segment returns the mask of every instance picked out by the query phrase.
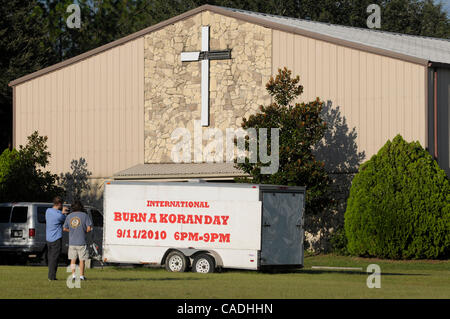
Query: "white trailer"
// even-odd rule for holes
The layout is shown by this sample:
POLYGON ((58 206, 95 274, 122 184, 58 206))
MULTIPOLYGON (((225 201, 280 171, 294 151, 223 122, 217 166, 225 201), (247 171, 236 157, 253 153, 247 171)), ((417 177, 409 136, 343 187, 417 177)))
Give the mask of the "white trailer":
POLYGON ((162 265, 169 271, 180 272, 190 269, 196 272, 212 272, 218 268, 230 268, 254 270, 278 266, 302 267, 303 260, 305 188, 282 186, 229 183, 172 183, 137 182, 131 181, 114 181, 105 183, 104 194, 104 212, 103 257, 105 262, 162 265))

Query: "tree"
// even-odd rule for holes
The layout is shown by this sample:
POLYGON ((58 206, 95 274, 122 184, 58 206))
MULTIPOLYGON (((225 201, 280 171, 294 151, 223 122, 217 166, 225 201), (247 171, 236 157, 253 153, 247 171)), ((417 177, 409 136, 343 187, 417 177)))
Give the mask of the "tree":
POLYGON ((131 1, 113 0, 77 0, 81 10, 81 29, 68 29, 64 20, 70 15, 66 11, 67 6, 74 2, 70 0, 47 0, 41 2, 44 8, 42 19, 48 27, 49 40, 52 44, 53 56, 57 57, 58 62, 103 45, 204 4, 209 4, 310 20, 357 27, 367 28, 366 21, 369 14, 366 11, 367 6, 373 3, 380 5, 382 17, 381 30, 426 36, 450 38, 450 22, 441 4, 436 4, 431 0, 363 0, 359 1, 347 0, 336 1, 332 0, 228 0, 135 0, 131 1))
POLYGON ((422 148, 419 142, 408 143, 398 134, 392 141, 388 141, 370 160, 361 165, 359 171, 353 180, 345 216, 345 232, 348 242, 348 250, 351 254, 384 258, 400 259, 445 258, 450 255, 450 183, 446 174, 426 150, 422 148))
MULTIPOLYGON (((252 177, 240 180, 242 182, 264 183, 295 186, 306 186, 307 190, 306 199, 306 214, 316 214, 326 208, 332 202, 328 195, 330 180, 324 168, 324 163, 316 160, 313 150, 315 145, 321 140, 327 127, 320 116, 323 104, 318 98, 314 101, 307 103, 293 103, 294 99, 298 97, 303 91, 303 87, 299 83, 299 76, 292 78, 291 71, 284 68, 283 70, 279 69, 275 78, 271 77, 266 87, 270 95, 274 98, 275 102, 268 106, 260 106, 260 111, 256 114, 250 116, 248 120, 244 118, 242 124, 243 129, 255 128, 258 140, 260 139, 258 128, 279 128, 279 167, 278 172, 271 174, 262 174, 261 169, 264 165, 259 159, 257 163, 250 163, 252 153, 248 153, 245 159, 245 163, 237 163, 236 166, 252 177)), ((273 152, 269 137, 268 148, 273 152)), ((246 146, 249 147, 249 139, 246 146)))
POLYGON ((28 137, 28 142, 26 146, 20 146, 18 150, 12 150, 6 149, 0 156, 0 201, 4 202, 15 201, 51 201, 53 197, 62 194, 62 189, 56 185, 57 175, 55 175, 43 170, 49 163, 50 154, 47 150, 47 137, 39 136, 37 131, 28 137))
POLYGON ((10 81, 43 68, 53 61, 51 57, 53 56, 52 49, 47 34, 48 28, 42 16, 45 9, 41 2, 37 1, 30 1, 13 0, 9 1, 3 1, 0 7, 0 115, 0 149, 4 149, 12 144, 11 135, 12 123, 12 91, 8 84, 10 81))
POLYGON ((15 162, 18 157, 17 151, 15 149, 9 150, 11 149, 5 149, 3 153, 0 155, 0 190, 3 191, 1 187, 7 180, 10 175, 15 162))
POLYGON ((366 20, 369 15, 366 10, 370 4, 378 4, 381 9, 381 30, 386 31, 441 38, 450 38, 450 20, 441 2, 430 0, 338 0, 269 0, 265 1, 251 0, 244 1, 238 0, 191 0, 192 6, 208 3, 210 4, 253 11, 298 18, 315 21, 363 28, 367 28, 366 20))
POLYGON ((81 200, 83 192, 90 190, 90 185, 87 178, 93 174, 87 168, 87 162, 83 157, 78 160, 71 160, 71 171, 60 175, 59 181, 59 185, 64 189, 65 193, 65 197, 66 201, 70 202, 74 202, 76 200, 81 200))

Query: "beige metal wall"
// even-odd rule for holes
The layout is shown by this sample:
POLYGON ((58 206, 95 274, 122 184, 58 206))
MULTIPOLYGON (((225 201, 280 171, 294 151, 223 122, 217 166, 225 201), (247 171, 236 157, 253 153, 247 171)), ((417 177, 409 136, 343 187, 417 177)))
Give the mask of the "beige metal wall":
POLYGON ((359 151, 365 151, 367 161, 389 139, 399 133, 408 141, 417 140, 425 147, 426 136, 425 79, 425 67, 420 65, 349 48, 281 31, 273 30, 273 72, 285 66, 292 70, 294 75, 299 75, 301 83, 304 87, 304 92, 301 97, 301 101, 310 101, 318 97, 325 101, 331 100, 334 106, 340 106, 341 115, 345 117, 350 129, 356 126, 357 134, 357 142, 359 151))
POLYGON ((56 173, 69 171, 71 160, 83 157, 87 160, 89 169, 93 172, 93 177, 108 177, 119 171, 143 162, 144 154, 143 104, 144 100, 144 56, 143 37, 137 39, 42 76, 36 78, 16 86, 16 103, 14 132, 15 136, 15 146, 26 143, 26 139, 35 129, 41 134, 49 137, 48 144, 51 154, 50 169, 56 173))

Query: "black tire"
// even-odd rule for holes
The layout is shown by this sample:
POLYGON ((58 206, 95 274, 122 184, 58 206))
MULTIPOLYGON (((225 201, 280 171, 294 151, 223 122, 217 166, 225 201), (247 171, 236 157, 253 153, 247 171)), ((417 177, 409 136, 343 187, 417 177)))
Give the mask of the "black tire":
POLYGON ((214 258, 210 255, 206 254, 200 254, 195 257, 193 262, 192 269, 193 272, 202 273, 211 273, 215 272, 215 262, 214 258))
POLYGON ((165 261, 165 269, 170 272, 185 272, 189 265, 189 261, 187 257, 183 254, 177 251, 173 251, 168 254, 168 255, 165 261))

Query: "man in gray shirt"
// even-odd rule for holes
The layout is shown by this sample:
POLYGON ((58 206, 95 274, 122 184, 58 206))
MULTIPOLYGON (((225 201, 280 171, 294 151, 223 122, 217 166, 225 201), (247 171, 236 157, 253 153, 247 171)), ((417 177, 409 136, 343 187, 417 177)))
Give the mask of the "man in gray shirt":
POLYGON ((66 218, 63 228, 64 231, 69 232, 69 244, 68 257, 71 261, 72 278, 75 279, 76 260, 79 259, 80 263, 80 279, 85 281, 84 273, 85 261, 89 259, 89 255, 86 240, 86 234, 92 230, 92 222, 89 216, 84 212, 84 208, 80 201, 75 201, 71 207, 72 212, 66 218))

